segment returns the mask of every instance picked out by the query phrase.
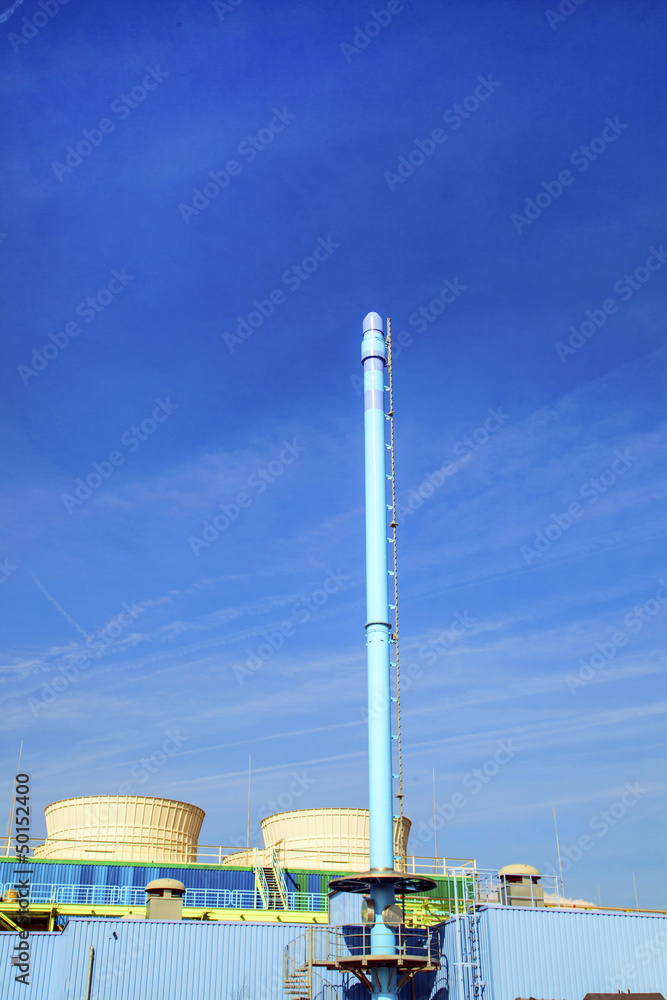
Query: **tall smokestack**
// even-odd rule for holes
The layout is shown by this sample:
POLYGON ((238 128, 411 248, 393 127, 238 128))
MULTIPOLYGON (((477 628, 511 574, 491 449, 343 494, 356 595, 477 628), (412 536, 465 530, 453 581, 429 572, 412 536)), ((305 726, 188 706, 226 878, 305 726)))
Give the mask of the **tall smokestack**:
MULTIPOLYGON (((370 822, 370 869, 394 869, 390 665, 390 631, 388 595, 385 417, 384 384, 387 353, 382 320, 376 312, 370 312, 363 322, 362 361, 364 372, 366 555, 368 702, 369 786, 370 822)), ((394 901, 392 889, 391 898, 382 901, 384 906, 394 901)))
MULTIPOLYGON (((377 313, 371 312, 364 319, 361 357, 364 375, 366 547, 367 619, 365 628, 367 649, 370 843, 370 872, 332 879, 329 884, 334 891, 370 894, 372 902, 367 920, 370 925, 370 955, 378 956, 371 980, 362 978, 377 1000, 397 1000, 397 966, 411 974, 426 967, 424 957, 410 958, 403 947, 397 952, 395 932, 397 928, 396 891, 402 894, 428 891, 436 885, 433 879, 396 872, 394 868, 390 660, 391 625, 389 621, 388 591, 386 459, 384 385, 387 350, 382 320, 377 313)), ((368 962, 366 955, 358 960, 366 976, 368 962)))
MULTIPOLYGON (((369 808, 370 812, 370 870, 394 870, 390 665, 390 631, 388 596, 385 417, 384 385, 387 350, 381 316, 371 311, 364 319, 361 357, 364 374, 366 561, 367 620, 366 627, 368 685, 369 808)), ((394 933, 383 921, 383 911, 396 900, 392 883, 373 886, 371 890, 375 913, 375 922, 371 930, 371 953, 392 954, 395 948, 394 933)))

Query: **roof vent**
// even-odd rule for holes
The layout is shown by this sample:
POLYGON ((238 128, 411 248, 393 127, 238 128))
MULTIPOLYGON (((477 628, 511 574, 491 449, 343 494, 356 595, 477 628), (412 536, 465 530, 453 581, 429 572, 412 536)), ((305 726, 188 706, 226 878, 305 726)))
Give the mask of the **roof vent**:
POLYGON ((509 864, 499 870, 501 882, 500 893, 500 902, 504 905, 532 907, 544 907, 544 889, 538 883, 541 876, 539 870, 532 866, 524 864, 509 864))
POLYGON ((163 878, 150 881, 146 887, 147 898, 146 913, 146 919, 169 920, 182 920, 183 900, 186 885, 175 879, 163 878))

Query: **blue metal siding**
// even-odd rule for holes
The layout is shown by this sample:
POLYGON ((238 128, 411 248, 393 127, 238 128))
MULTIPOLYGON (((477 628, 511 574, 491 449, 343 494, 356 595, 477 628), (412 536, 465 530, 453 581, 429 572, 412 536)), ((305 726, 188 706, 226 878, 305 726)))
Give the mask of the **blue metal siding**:
MULTIPOLYGON (((667 996, 667 918, 640 914, 511 907, 491 907, 480 912, 480 953, 486 1000, 513 1000, 517 997, 548 997, 580 1000, 589 992, 660 992, 667 996)), ((458 1000, 454 992, 450 1000, 458 1000)))
POLYGON ((285 1000, 283 989, 283 949, 288 942, 303 932, 303 928, 278 925, 135 921, 77 920, 71 920, 60 938, 63 946, 56 980, 58 988, 48 1000, 79 1000, 84 997, 90 945, 95 946, 95 967, 91 1000, 199 1000, 217 1000, 239 996, 264 1000, 285 1000))
POLYGON ((0 997, 4 1000, 51 1000, 53 981, 53 967, 61 935, 52 933, 31 933, 29 937, 30 965, 28 986, 16 982, 15 975, 20 974, 18 969, 10 964, 11 957, 19 942, 17 933, 3 932, 0 936, 0 997))
POLYGON ((298 891, 297 875, 284 871, 285 882, 288 891, 298 891))
MULTIPOLYGON (((74 918, 60 937, 64 945, 57 982, 66 984, 51 995, 48 1000, 79 1000, 84 997, 90 945, 95 947, 95 968, 91 1000, 194 1000, 214 1000, 240 998, 266 1000, 292 1000, 283 989, 283 958, 285 945, 307 932, 307 928, 276 924, 85 920, 74 918)), ((341 975, 335 971, 320 969, 333 988, 338 988, 340 1000, 366 1000, 367 992, 351 974, 341 975)), ((419 975, 414 1000, 429 1000, 441 985, 434 975, 419 975)), ((399 993, 400 1000, 410 1000, 411 990, 408 984, 399 993)), ((321 991, 322 981, 315 979, 315 995, 321 991)))
MULTIPOLYGON (((157 878, 175 878, 183 882, 187 888, 222 889, 253 891, 254 884, 254 872, 218 866, 211 868, 150 867, 126 865, 89 865, 78 863, 54 863, 30 859, 30 880, 32 885, 80 885, 145 887, 148 882, 157 878)), ((10 864, 0 864, 0 882, 8 888, 13 881, 16 864, 13 860, 10 864)))
MULTIPOLYGON (((200 922, 171 922, 72 918, 63 934, 32 934, 32 985, 29 992, 13 981, 15 973, 8 960, 16 942, 16 934, 0 934, 0 997, 4 1000, 80 1000, 84 996, 90 946, 95 948, 92 1000, 217 1000, 236 997, 287 1000, 282 987, 284 945, 308 931, 303 925, 200 922)), ((480 972, 485 985, 481 1000, 506 1000, 534 996, 567 1000, 581 1000, 587 992, 667 992, 667 918, 640 914, 490 907, 479 911, 480 972)), ((469 1000, 470 995, 460 988, 461 970, 457 934, 466 924, 452 920, 443 925, 442 969, 436 975, 417 975, 414 1000, 469 1000)), ((332 986, 343 986, 344 979, 334 971, 323 972, 332 986)), ((341 1000, 363 1000, 363 991, 340 991, 341 1000)), ((403 989, 400 1000, 410 1000, 410 986, 403 989)))

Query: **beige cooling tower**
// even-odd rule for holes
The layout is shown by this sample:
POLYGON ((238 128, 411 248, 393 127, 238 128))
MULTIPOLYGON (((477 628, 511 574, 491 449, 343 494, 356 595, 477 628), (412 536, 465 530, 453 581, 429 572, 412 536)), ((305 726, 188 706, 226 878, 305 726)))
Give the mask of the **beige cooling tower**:
POLYGON ((196 861, 198 837, 205 814, 199 807, 179 801, 153 797, 112 795, 81 797, 57 801, 45 807, 47 839, 43 846, 34 848, 34 857, 78 860, 163 862, 185 863, 196 861))
MULTIPOLYGON (((366 871, 369 867, 369 811, 364 809, 340 808, 321 808, 296 810, 275 814, 260 821, 266 850, 275 848, 284 867, 331 871, 366 871)), ((394 853, 400 857, 406 852, 411 821, 404 816, 402 820, 394 819, 394 853)), ((226 856, 224 864, 252 864, 252 853, 243 851, 226 856)))

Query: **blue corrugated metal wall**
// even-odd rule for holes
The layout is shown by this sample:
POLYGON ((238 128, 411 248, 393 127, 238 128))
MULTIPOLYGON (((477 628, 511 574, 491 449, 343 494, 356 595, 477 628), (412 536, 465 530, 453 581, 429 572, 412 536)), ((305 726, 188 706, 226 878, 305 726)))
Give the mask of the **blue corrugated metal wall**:
POLYGON ((639 992, 660 992, 667 996, 667 918, 640 914, 511 907, 490 907, 480 912, 480 944, 484 978, 487 982, 485 997, 489 1000, 513 1000, 517 997, 548 997, 582 1000, 586 993, 639 992))
POLYGON ((61 992, 51 994, 50 1000, 80 1000, 85 990, 90 945, 95 947, 95 970, 91 1000, 199 1000, 240 999, 283 1000, 283 952, 286 944, 302 932, 303 928, 279 925, 136 921, 106 921, 73 919, 61 937, 63 945, 55 978, 61 992))
MULTIPOLYGON (((16 943, 16 934, 0 934, 0 997, 34 1000, 80 1000, 85 994, 89 949, 95 947, 92 1000, 219 1000, 220 996, 232 1000, 287 1000, 282 987, 284 945, 308 930, 305 926, 276 924, 136 921, 74 918, 62 934, 30 936, 35 942, 31 992, 13 983, 14 972, 8 958, 16 943)), ((667 996, 667 918, 638 914, 491 907, 479 910, 478 931, 484 1000, 506 1000, 534 996, 567 1000, 582 1000, 586 992, 661 992, 667 996)), ((437 975, 418 975, 415 985, 415 1000, 470 1000, 462 988, 458 932, 465 932, 465 921, 449 921, 442 927, 443 949, 442 968, 437 975)), ((354 987, 340 1000, 364 1000, 363 989, 354 987)), ((334 987, 345 982, 336 972, 323 972, 334 987)), ((403 988, 401 1000, 410 998, 410 987, 403 988)))
MULTIPOLYGON (((478 932, 481 978, 485 985, 482 1000, 514 1000, 518 997, 542 997, 560 1000, 582 1000, 586 993, 645 992, 660 992, 667 997, 667 918, 642 914, 512 907, 489 907, 478 910, 478 932)), ((467 960, 468 924, 464 918, 447 922, 443 927, 443 968, 440 975, 444 980, 448 1000, 468 1000, 470 981, 468 968, 459 964, 467 960)))

